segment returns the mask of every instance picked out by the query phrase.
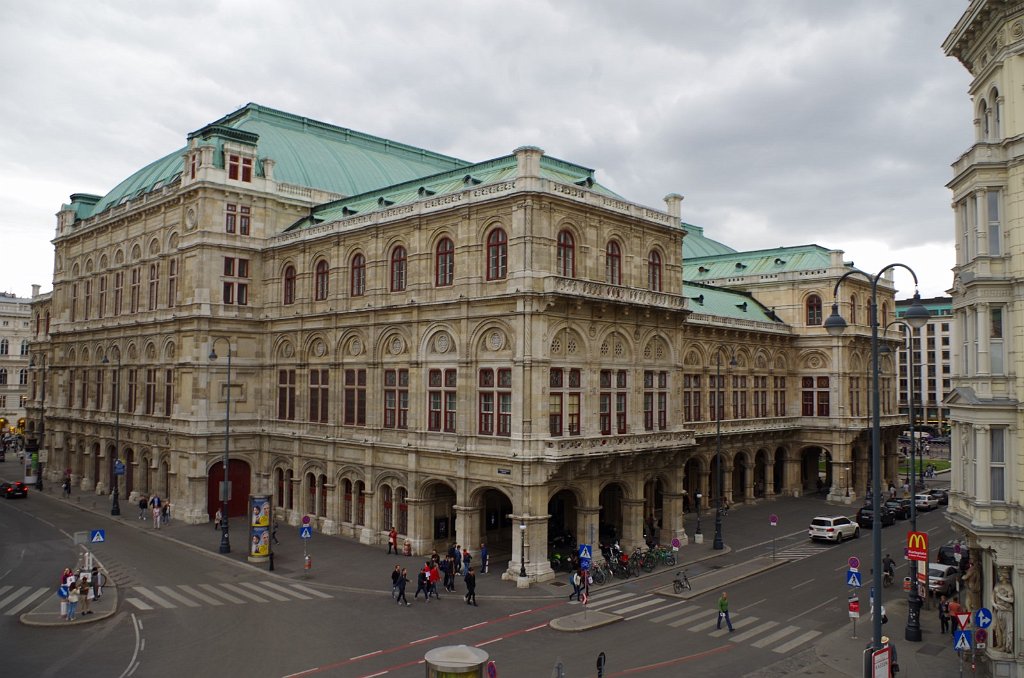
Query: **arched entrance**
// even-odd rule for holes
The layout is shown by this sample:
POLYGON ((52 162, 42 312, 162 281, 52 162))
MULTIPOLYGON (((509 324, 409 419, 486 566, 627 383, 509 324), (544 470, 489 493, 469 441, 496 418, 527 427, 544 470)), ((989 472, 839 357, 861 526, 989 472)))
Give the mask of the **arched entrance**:
MULTIPOLYGON (((481 508, 479 531, 481 543, 487 544, 488 554, 489 570, 504 572, 512 555, 513 524, 510 516, 513 512, 512 500, 501 491, 493 488, 487 488, 481 495, 479 501, 481 508)), ((477 557, 480 543, 464 545, 477 557)))
MULTIPOLYGON (((231 459, 228 466, 231 494, 228 504, 228 512, 230 517, 248 515, 248 499, 251 489, 251 471, 248 462, 241 460, 231 459)), ((218 490, 220 483, 223 479, 223 463, 219 461, 212 465, 208 472, 207 505, 209 516, 213 517, 222 504, 218 490)))
POLYGON ((663 525, 664 503, 664 484, 662 478, 654 478, 644 482, 644 538, 646 543, 661 543, 661 530, 663 525))
POLYGON ((785 487, 785 476, 786 452, 785 448, 776 448, 773 467, 773 491, 776 496, 782 495, 785 487))
POLYGON ((614 541, 620 538, 623 534, 623 499, 625 495, 623 487, 618 483, 610 483, 601 490, 599 497, 600 510, 599 515, 599 540, 603 543, 614 541))
POLYGON ((578 502, 575 494, 567 489, 562 489, 553 495, 548 503, 548 556, 557 551, 563 555, 569 555, 575 547, 577 541, 580 537, 577 522, 577 514, 578 502))
POLYGON ((825 492, 832 486, 833 478, 833 472, 831 454, 821 447, 815 446, 804 449, 801 453, 801 486, 804 492, 825 492))
POLYGON ((734 504, 744 502, 746 498, 746 491, 745 482, 748 466, 749 466, 746 454, 740 453, 734 456, 732 465, 731 484, 728 494, 729 501, 734 504))
POLYGON ((700 460, 695 457, 690 457, 684 465, 684 489, 685 493, 684 500, 684 511, 696 511, 696 502, 698 494, 704 494, 704 490, 701 483, 702 477, 700 460))
POLYGON ((766 450, 762 449, 756 452, 754 466, 754 494, 755 498, 762 498, 766 496, 766 489, 768 486, 768 454, 766 450))
POLYGON ((724 455, 716 455, 711 458, 709 469, 709 487, 706 500, 704 506, 714 505, 719 496, 724 496, 726 477, 728 471, 724 463, 725 459, 724 455), (719 466, 721 463, 721 475, 719 475, 719 466))
POLYGON ((424 498, 426 502, 425 513, 429 520, 428 528, 430 532, 425 536, 432 545, 430 549, 435 549, 441 552, 445 552, 449 544, 457 541, 457 526, 455 522, 455 512, 456 494, 454 489, 440 482, 436 482, 424 488, 424 498))
POLYGON ((125 468, 124 481, 124 488, 123 497, 129 498, 135 487, 135 470, 134 466, 135 454, 131 447, 124 449, 123 460, 125 468))

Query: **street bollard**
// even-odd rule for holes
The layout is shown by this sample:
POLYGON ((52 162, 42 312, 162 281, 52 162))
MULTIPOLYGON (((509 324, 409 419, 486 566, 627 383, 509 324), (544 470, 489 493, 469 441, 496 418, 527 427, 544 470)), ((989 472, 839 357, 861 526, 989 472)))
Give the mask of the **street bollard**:
POLYGON ((312 560, 311 556, 307 554, 305 557, 304 564, 304 569, 307 570, 311 570, 312 566, 312 560))

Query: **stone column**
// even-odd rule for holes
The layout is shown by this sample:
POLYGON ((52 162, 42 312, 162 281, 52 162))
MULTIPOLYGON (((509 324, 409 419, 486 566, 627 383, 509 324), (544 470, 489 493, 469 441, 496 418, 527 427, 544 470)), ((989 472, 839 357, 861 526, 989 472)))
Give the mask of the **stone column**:
POLYGON ((547 521, 550 516, 513 515, 511 517, 513 523, 512 546, 512 555, 507 571, 502 574, 502 579, 516 581, 520 588, 527 588, 531 582, 542 582, 551 580, 555 577, 547 557, 547 521), (525 555, 526 579, 521 578, 522 555, 525 555))
POLYGON ((754 464, 749 464, 744 467, 743 478, 743 498, 744 502, 749 503, 753 502, 755 498, 754 493, 754 464))
POLYGON ((473 560, 471 564, 479 565, 478 551, 481 540, 481 508, 477 506, 467 506, 455 505, 456 521, 458 532, 456 536, 456 542, 473 554, 473 560))
POLYGON ((420 555, 431 552, 433 540, 432 514, 430 510, 431 500, 408 497, 407 499, 409 532, 406 539, 411 543, 412 555, 420 555))
POLYGON ((988 210, 987 193, 984 188, 979 188, 974 193, 974 197, 977 203, 977 222, 975 225, 975 229, 977 248, 977 256, 983 256, 988 255, 990 251, 988 240, 988 210))
POLYGON ((631 552, 634 546, 644 546, 643 531, 644 520, 643 511, 644 503, 642 499, 626 499, 621 499, 623 521, 621 547, 631 552))
POLYGON ((689 544, 689 539, 685 531, 685 516, 683 512, 683 493, 666 493, 662 495, 663 499, 662 514, 662 526, 660 538, 661 543, 671 543, 672 539, 678 539, 682 545, 689 544))
MULTIPOLYGON (((977 339, 977 361, 976 366, 978 375, 991 375, 990 343, 990 315, 988 303, 981 302, 976 305, 976 311, 977 315, 975 328, 977 339)), ((987 391, 987 387, 981 387, 987 391)))
POLYGON ((991 497, 990 486, 990 428, 986 424, 974 427, 975 441, 975 463, 974 467, 975 475, 975 498, 977 502, 983 504, 989 502, 991 497))
POLYGON ((578 544, 589 543, 594 548, 595 558, 600 551, 598 545, 600 540, 599 531, 599 524, 600 506, 589 507, 579 506, 576 511, 576 520, 577 530, 576 539, 578 544))

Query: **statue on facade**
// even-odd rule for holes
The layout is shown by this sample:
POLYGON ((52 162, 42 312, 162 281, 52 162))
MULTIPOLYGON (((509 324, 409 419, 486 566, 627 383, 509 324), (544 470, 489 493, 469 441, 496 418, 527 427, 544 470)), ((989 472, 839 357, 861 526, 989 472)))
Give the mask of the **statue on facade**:
POLYGON ((976 550, 970 554, 970 565, 963 577, 963 581, 966 591, 966 599, 968 610, 972 612, 978 609, 982 606, 981 597, 981 569, 979 555, 976 550))
POLYGON ((992 591, 994 612, 993 635, 993 648, 1013 655, 1014 649, 1014 591, 1009 581, 1011 568, 1007 566, 999 566, 998 571, 999 582, 994 586, 992 591))

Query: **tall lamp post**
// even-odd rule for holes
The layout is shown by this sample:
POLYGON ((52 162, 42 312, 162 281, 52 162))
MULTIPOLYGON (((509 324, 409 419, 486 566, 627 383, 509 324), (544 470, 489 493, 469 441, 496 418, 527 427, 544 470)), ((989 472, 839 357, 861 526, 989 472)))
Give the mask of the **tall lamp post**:
MULTIPOLYGON (((715 529, 713 544, 713 550, 724 550, 724 545, 722 533, 722 497, 723 491, 721 445, 721 420, 724 407, 724 394, 725 390, 721 380, 721 353, 724 347, 720 345, 716 350, 716 407, 715 411, 716 425, 716 489, 715 496, 716 500, 715 529)), ((737 363, 734 353, 730 358, 729 367, 735 367, 737 363)))
MULTIPOLYGON (((120 383, 121 363, 120 352, 116 352, 116 369, 114 382, 113 397, 115 408, 115 444, 114 454, 111 460, 111 472, 112 494, 111 515, 116 516, 121 514, 119 502, 119 483, 116 471, 120 452, 119 437, 120 387, 120 383)), ((101 362, 105 365, 110 363, 105 354, 101 362)))
MULTIPOLYGON (((41 451, 44 444, 45 422, 46 379, 46 357, 43 353, 40 357, 41 361, 42 379, 40 417, 38 437, 38 445, 41 451)), ((37 470, 37 489, 42 490, 42 469, 37 470)), ((37 367, 34 358, 30 362, 29 368, 37 367)), ((50 463, 48 459, 47 464, 50 463)))
POLYGON ((520 527, 521 563, 519 575, 522 578, 526 578, 527 574, 525 564, 525 548, 526 532, 527 526, 524 518, 521 518, 520 527))
MULTIPOLYGON (((834 288, 834 298, 831 314, 823 324, 830 335, 837 337, 845 331, 847 324, 839 313, 838 293, 841 283, 849 276, 859 274, 867 278, 871 286, 871 304, 869 321, 871 329, 872 383, 872 446, 871 451, 872 473, 872 508, 875 518, 872 522, 873 571, 876 577, 882 572, 880 502, 881 492, 881 437, 879 367, 879 333, 877 291, 878 282, 886 271, 899 267, 909 271, 913 278, 915 286, 913 302, 904 315, 904 320, 914 328, 920 328, 928 321, 929 313, 921 304, 916 273, 909 267, 900 263, 893 263, 882 268, 874 277, 858 270, 850 270, 838 279, 834 288)), ((876 585, 872 625, 872 647, 877 650, 882 648, 882 587, 876 585)))
POLYGON ((222 507, 221 534, 221 542, 218 551, 223 554, 230 553, 229 526, 228 502, 229 496, 229 460, 230 426, 231 388, 231 351, 230 340, 220 337, 212 339, 209 359, 214 362, 218 357, 214 349, 217 341, 222 339, 228 343, 227 358, 226 399, 225 422, 225 440, 222 464, 223 468, 223 480, 220 490, 222 507))
POLYGON ((702 499, 703 495, 699 491, 696 493, 697 513, 697 521, 696 526, 695 535, 700 535, 702 541, 703 537, 701 527, 701 507, 702 499))
MULTIPOLYGON (((911 526, 913 533, 917 531, 916 493, 916 485, 917 465, 915 461, 915 453, 917 446, 917 440, 915 434, 915 427, 916 411, 915 406, 913 342, 914 326, 901 320, 893 320, 886 325, 883 331, 892 325, 902 325, 907 328, 909 341, 907 345, 908 365, 908 380, 910 451, 909 461, 910 465, 910 487, 915 489, 911 492, 910 511, 911 526)), ((919 616, 923 602, 918 592, 917 576, 913 576, 908 594, 908 616, 905 632, 905 639, 909 641, 918 642, 922 640, 922 635, 919 616)), ((917 575, 917 561, 913 561, 912 574, 917 575)))

